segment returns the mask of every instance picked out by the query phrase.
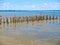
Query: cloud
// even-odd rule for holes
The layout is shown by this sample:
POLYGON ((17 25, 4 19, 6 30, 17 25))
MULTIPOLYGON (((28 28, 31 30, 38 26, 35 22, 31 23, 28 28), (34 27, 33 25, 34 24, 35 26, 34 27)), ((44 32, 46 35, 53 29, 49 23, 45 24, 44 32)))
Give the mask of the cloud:
POLYGON ((1 5, 1 9, 4 10, 14 9, 14 7, 11 3, 7 2, 8 3, 4 3, 1 5))
POLYGON ((15 5, 8 2, 5 2, 7 3, 2 3, 4 4, 0 5, 0 10, 25 10, 34 9, 35 7, 35 5, 15 5))
POLYGON ((36 5, 26 5, 22 6, 26 9, 29 9, 27 10, 32 9, 32 10, 36 9, 36 5))
POLYGON ((44 3, 40 5, 40 9, 43 10, 60 10, 60 3, 44 3))
POLYGON ((18 5, 12 4, 8 2, 4 3, 0 5, 0 10, 60 10, 60 3, 42 3, 39 5, 37 4, 36 6, 35 4, 29 5, 24 5, 26 4, 22 5, 18 5))

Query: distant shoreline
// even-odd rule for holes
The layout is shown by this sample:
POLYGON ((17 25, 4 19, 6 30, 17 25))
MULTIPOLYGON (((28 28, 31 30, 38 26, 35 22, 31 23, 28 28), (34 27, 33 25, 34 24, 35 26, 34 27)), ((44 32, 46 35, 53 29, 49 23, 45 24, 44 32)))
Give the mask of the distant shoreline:
POLYGON ((30 11, 60 11, 60 10, 0 10, 0 12, 24 12, 27 11, 25 12, 30 11))

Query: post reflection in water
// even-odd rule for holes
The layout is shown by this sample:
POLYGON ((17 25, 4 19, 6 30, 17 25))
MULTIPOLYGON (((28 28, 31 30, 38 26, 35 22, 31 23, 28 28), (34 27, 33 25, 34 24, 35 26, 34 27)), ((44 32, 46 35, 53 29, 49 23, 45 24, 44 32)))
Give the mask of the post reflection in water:
POLYGON ((32 22, 32 26, 34 26, 34 22, 32 22))
POLYGON ((16 25, 18 24, 14 23, 13 26, 14 26, 14 30, 16 30, 16 25))
POLYGON ((21 23, 18 23, 16 22, 16 23, 2 23, 2 24, 0 24, 0 43, 1 45, 57 45, 58 44, 59 45, 60 42, 59 41, 60 41, 60 24, 58 23, 59 22, 59 20, 58 21, 57 20, 47 20, 47 19, 46 20, 38 20, 38 21, 34 21, 32 20, 32 21, 21 22, 21 23), (56 21, 57 23, 55 23, 56 21), (28 25, 28 27, 26 25, 28 25), (3 29, 3 32, 2 32, 3 29), (56 25, 56 24, 58 24, 56 25), (29 28, 27 29, 27 28, 29 28), (3 42, 1 43, 1 42, 3 42), (50 22, 50 23, 49 22, 50 22), (53 23, 54 22, 54 23, 53 23), (55 23, 55 24, 54 24, 55 23), (58 26, 58 27, 57 27, 58 26))
POLYGON ((2 24, 0 24, 0 31, 2 31, 2 24))

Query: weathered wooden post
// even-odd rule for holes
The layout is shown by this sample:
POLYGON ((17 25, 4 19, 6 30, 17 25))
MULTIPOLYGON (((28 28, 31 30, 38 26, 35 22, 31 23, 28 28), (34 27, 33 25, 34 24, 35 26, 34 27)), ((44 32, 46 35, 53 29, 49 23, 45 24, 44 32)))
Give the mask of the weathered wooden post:
POLYGON ((39 21, 39 17, 37 15, 36 17, 36 21, 39 21))
POLYGON ((23 23, 25 21, 25 17, 23 17, 23 23))
POLYGON ((20 17, 16 17, 15 19, 18 24, 20 21, 20 17))
POLYGON ((36 16, 36 21, 39 21, 41 17, 40 16, 36 16))
POLYGON ((22 16, 21 18, 21 22, 23 22, 24 21, 22 16))
POLYGON ((10 19, 10 23, 14 22, 13 21, 11 16, 10 19))
POLYGON ((48 20, 48 15, 46 15, 46 20, 48 20))
POLYGON ((29 21, 31 21, 31 16, 29 16, 29 21))
POLYGON ((43 21, 45 19, 43 15, 43 21))
POLYGON ((8 25, 9 22, 7 16, 6 18, 6 22, 8 25))
POLYGON ((23 17, 18 17, 20 18, 19 21, 20 23, 22 19, 22 18, 23 17))
POLYGON ((32 22, 34 22, 34 16, 32 16, 32 22))
POLYGON ((20 20, 22 22, 24 22, 24 17, 21 17, 20 20))
POLYGON ((0 16, 0 25, 2 22, 2 16, 0 16))
POLYGON ((16 23, 16 16, 14 16, 13 19, 13 23, 16 23))
POLYGON ((26 15, 26 20, 28 23, 29 19, 26 15))
POLYGON ((14 24, 14 17, 12 17, 12 21, 14 24))
POLYGON ((44 20, 45 19, 44 16, 40 16, 40 20, 44 20))
POLYGON ((20 24, 20 21, 21 17, 18 17, 18 21, 20 24))
POLYGON ((19 23, 20 19, 18 16, 16 19, 17 23, 19 23))
POLYGON ((41 20, 43 20, 43 16, 41 16, 41 20))
POLYGON ((41 16, 39 16, 39 20, 41 20, 41 16))
POLYGON ((58 20, 58 19, 57 15, 55 19, 58 20))
POLYGON ((49 20, 51 20, 51 16, 49 16, 49 20))
POLYGON ((36 17, 36 22, 37 20, 37 15, 36 17))
POLYGON ((39 16, 39 20, 43 20, 44 18, 44 16, 39 16))
POLYGON ((59 15, 59 19, 60 21, 60 17, 59 15))
POLYGON ((37 21, 41 20, 40 19, 38 15, 37 17, 37 21))
POLYGON ((53 15, 52 20, 54 20, 54 16, 53 15))
POLYGON ((23 22, 21 21, 23 20, 21 16, 20 22, 23 22))
POLYGON ((0 16, 0 30, 2 30, 2 16, 0 16))
POLYGON ((5 25, 5 18, 3 18, 3 22, 5 25))
POLYGON ((13 16, 11 20, 12 20, 12 23, 14 23, 13 19, 14 20, 13 16))
POLYGON ((40 18, 38 15, 38 20, 39 22, 40 18))

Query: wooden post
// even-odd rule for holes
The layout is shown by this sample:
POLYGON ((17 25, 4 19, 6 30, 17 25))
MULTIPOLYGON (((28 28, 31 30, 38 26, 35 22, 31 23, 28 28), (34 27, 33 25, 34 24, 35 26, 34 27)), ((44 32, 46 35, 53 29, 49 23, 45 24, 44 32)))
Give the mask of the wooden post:
POLYGON ((5 25, 5 18, 3 18, 3 22, 5 25))
POLYGON ((36 22, 37 20, 37 15, 36 17, 36 22))
POLYGON ((54 15, 52 19, 53 21, 54 19, 54 15))
POLYGON ((37 20, 38 22, 40 18, 38 17, 40 16, 37 16, 37 20))
POLYGON ((51 16, 49 16, 49 20, 51 20, 51 16))
POLYGON ((6 22, 8 25, 9 22, 7 16, 6 18, 6 22))
POLYGON ((60 17, 59 15, 59 19, 60 21, 60 17))
POLYGON ((2 22, 2 16, 0 16, 0 25, 2 22))
POLYGON ((43 15, 43 21, 45 19, 43 15))
POLYGON ((10 23, 14 22, 13 21, 11 16, 10 19, 10 23))
POLYGON ((39 16, 39 20, 43 20, 44 18, 44 16, 39 16))
POLYGON ((25 21, 25 17, 23 17, 23 23, 25 21))
POLYGON ((41 20, 41 16, 39 16, 39 20, 41 20))
POLYGON ((34 22, 34 16, 32 16, 32 22, 34 22))
POLYGON ((36 21, 39 21, 40 20, 40 16, 36 16, 36 21))
POLYGON ((48 15, 46 15, 46 20, 48 20, 48 15))
POLYGON ((21 17, 18 17, 18 22, 20 22, 21 17))
POLYGON ((56 15, 56 20, 58 20, 58 17, 56 15))
POLYGON ((26 20, 28 23, 29 20, 27 16, 26 15, 26 20))
POLYGON ((16 16, 14 16, 13 19, 13 23, 16 23, 16 16))

